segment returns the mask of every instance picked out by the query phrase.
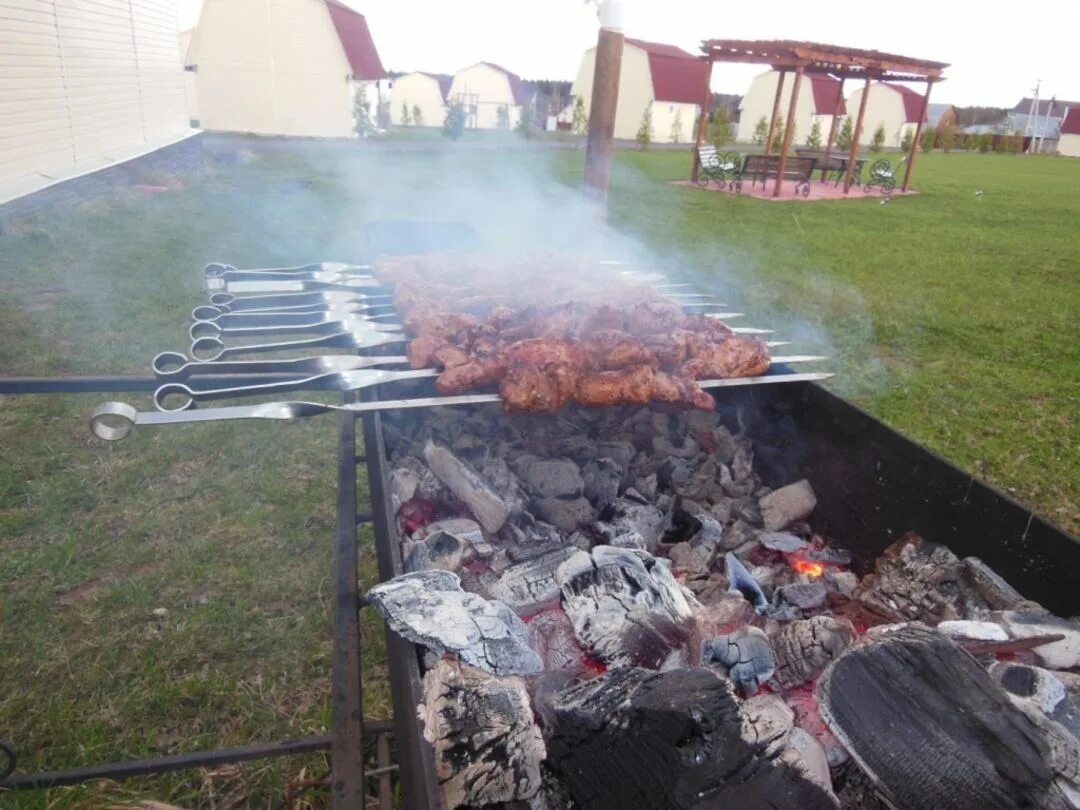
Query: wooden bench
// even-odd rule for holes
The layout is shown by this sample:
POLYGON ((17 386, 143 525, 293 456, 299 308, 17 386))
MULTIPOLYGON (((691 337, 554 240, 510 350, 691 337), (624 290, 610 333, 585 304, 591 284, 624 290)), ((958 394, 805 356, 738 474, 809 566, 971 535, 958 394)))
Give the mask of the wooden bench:
POLYGON ((722 188, 729 179, 733 184, 740 175, 742 156, 733 152, 720 152, 714 145, 703 145, 698 148, 699 165, 698 184, 703 187, 707 186, 710 180, 715 181, 722 188))
MULTIPOLYGON (((826 153, 820 150, 805 148, 797 148, 797 154, 801 157, 815 158, 817 162, 815 169, 821 172, 821 181, 826 182, 828 173, 835 173, 834 186, 838 185, 843 180, 846 173, 848 162, 848 155, 844 153, 826 153)), ((857 157, 854 164, 853 185, 860 185, 862 173, 866 159, 857 157)))
MULTIPOLYGON (((764 190, 768 180, 776 178, 780 167, 780 155, 750 155, 745 159, 739 179, 736 183, 736 190, 741 189, 742 179, 749 178, 752 185, 760 179, 764 190)), ((794 189, 797 194, 800 190, 804 197, 809 195, 811 175, 815 168, 816 158, 797 156, 788 156, 785 166, 782 180, 792 180, 796 183, 794 189)))

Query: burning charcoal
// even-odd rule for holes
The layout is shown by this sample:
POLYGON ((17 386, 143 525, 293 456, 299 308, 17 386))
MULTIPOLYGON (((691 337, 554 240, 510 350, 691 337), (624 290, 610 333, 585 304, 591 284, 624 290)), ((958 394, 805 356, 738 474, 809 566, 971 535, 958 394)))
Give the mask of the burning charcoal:
POLYGON ((622 535, 635 534, 640 535, 644 543, 643 547, 651 553, 656 549, 663 532, 665 520, 664 515, 659 508, 641 499, 634 498, 635 491, 629 490, 613 504, 606 522, 611 528, 607 535, 610 543, 622 535))
POLYGON ((1051 671, 1037 667, 1010 662, 997 661, 989 666, 989 673, 1006 691, 1014 705, 1037 723, 1043 724, 1047 719, 1057 723, 1076 739, 1080 740, 1080 709, 1069 694, 1063 682, 1051 671))
POLYGON ((577 670, 581 668, 585 654, 578 643, 570 621, 561 609, 546 610, 532 618, 527 624, 530 647, 543 659, 545 671, 569 669, 577 670))
POLYGON ((765 529, 769 531, 778 531, 797 521, 810 515, 817 503, 815 494, 808 481, 804 479, 781 488, 761 498, 759 502, 765 529))
POLYGON ((761 588, 746 568, 733 553, 729 552, 725 555, 725 574, 729 583, 729 592, 741 594, 747 601, 751 603, 758 613, 762 613, 768 608, 769 602, 761 588))
POLYGON ((427 535, 423 540, 415 544, 404 563, 406 571, 412 572, 437 569, 455 572, 459 571, 464 563, 474 556, 472 546, 462 538, 444 531, 439 531, 427 535))
POLYGON ((713 438, 713 454, 719 462, 725 465, 731 465, 735 458, 737 446, 736 440, 725 426, 719 425, 711 431, 713 438))
MULTIPOLYGON (((785 692, 784 699, 794 712, 796 726, 804 730, 818 741, 824 751, 830 768, 838 768, 850 761, 850 755, 839 740, 827 726, 821 716, 813 688, 810 684, 785 692)), ((862 810, 854 806, 852 810, 862 810)))
POLYGON ((563 547, 526 561, 515 564, 506 569, 499 578, 489 586, 489 591, 494 598, 504 603, 520 615, 529 615, 557 605, 560 599, 560 588, 555 579, 555 572, 560 565, 578 551, 572 547, 563 547))
POLYGON ((576 498, 582 495, 584 488, 584 482, 577 464, 566 458, 538 458, 534 456, 524 456, 515 461, 514 468, 522 480, 538 498, 576 498))
POLYGON ((455 661, 443 660, 425 674, 423 682, 423 702, 417 710, 424 727, 424 738, 434 746, 436 771, 446 808, 454 808, 530 799, 539 791, 541 783, 540 765, 546 756, 544 741, 534 719, 525 683, 521 678, 509 677, 498 678, 455 661))
POLYGON ((576 636, 585 648, 607 663, 616 666, 634 665, 657 668, 688 639, 693 619, 691 606, 666 563, 643 551, 597 546, 589 553, 579 551, 559 567, 555 578, 562 588, 563 608, 573 624, 576 636))
POLYGON ((744 613, 747 617, 744 621, 748 621, 755 615, 752 607, 741 595, 734 596, 728 592, 728 583, 725 577, 721 574, 714 572, 706 579, 693 579, 688 582, 687 586, 702 604, 713 605, 724 603, 735 603, 741 606, 740 613, 744 613))
POLYGON ((673 490, 677 492, 689 484, 692 479, 697 467, 695 463, 684 459, 668 457, 664 459, 658 470, 658 477, 660 485, 665 488, 673 490))
POLYGON ((993 622, 983 621, 954 620, 941 622, 936 626, 937 630, 952 639, 970 639, 988 641, 1005 641, 1009 639, 1009 635, 1000 625, 993 622))
POLYGON ((592 522, 596 516, 591 504, 583 496, 571 499, 555 498, 543 498, 536 501, 535 506, 537 515, 557 528, 565 532, 572 532, 580 526, 592 522))
POLYGON ((757 540, 757 532, 749 525, 741 520, 737 520, 725 530, 720 543, 721 550, 728 551, 733 551, 757 540))
POLYGON ((393 514, 397 514, 402 505, 416 497, 425 469, 418 459, 409 457, 391 471, 388 482, 393 514))
POLYGON ((419 535, 421 539, 429 536, 434 533, 443 532, 459 537, 475 547, 484 542, 484 536, 480 526, 476 521, 466 518, 450 518, 432 522, 419 531, 419 535))
POLYGON ((511 513, 519 513, 523 510, 528 499, 522 489, 518 480, 503 458, 493 453, 488 453, 479 462, 477 466, 481 476, 498 495, 507 506, 511 513))
POLYGON ((824 810, 837 807, 832 797, 783 759, 790 727, 779 727, 771 720, 785 710, 765 703, 752 705, 750 713, 742 710, 729 682, 704 669, 683 669, 660 673, 639 669, 616 669, 588 682, 576 685, 546 699, 543 710, 549 765, 559 774, 577 806, 594 810, 704 810, 711 808, 798 808, 802 810, 824 810))
POLYGON ((642 498, 650 502, 655 501, 658 491, 658 477, 656 473, 635 479, 634 488, 641 494, 642 498))
POLYGON ((821 607, 826 603, 827 589, 824 583, 819 578, 809 582, 803 582, 786 585, 777 589, 777 598, 785 602, 807 612, 821 607))
POLYGON ((773 676, 775 669, 774 659, 768 636, 760 629, 750 626, 741 628, 734 633, 705 642, 702 655, 704 663, 717 667, 739 686, 741 692, 745 695, 754 695, 761 684, 773 676))
POLYGON ((864 578, 855 596, 858 600, 873 610, 896 613, 907 619, 936 625, 941 620, 982 618, 988 614, 988 605, 962 579, 963 564, 947 547, 925 541, 916 534, 910 532, 885 550, 875 563, 874 573, 864 578))
POLYGON ((425 459, 432 471, 459 499, 467 505, 471 513, 487 532, 496 533, 506 521, 510 513, 509 507, 495 491, 479 475, 453 455, 447 448, 428 442, 423 451, 425 459))
POLYGON ((806 550, 810 547, 807 542, 796 536, 788 533, 780 532, 761 532, 756 536, 765 548, 784 553, 790 554, 806 550))
POLYGON ((497 601, 488 601, 474 594, 463 591, 458 576, 447 571, 426 571, 398 576, 371 589, 366 595, 395 632, 409 640, 429 648, 441 656, 448 652, 456 653, 464 662, 498 675, 530 674, 542 670, 542 662, 527 645, 525 624, 507 606, 497 601))
POLYGON ((1075 739, 1059 730, 1053 735, 1019 710, 977 661, 940 633, 915 624, 872 630, 826 669, 815 687, 823 717, 893 806, 913 810, 939 810, 943 808, 1068 808, 1080 774, 1080 749, 1075 739))
POLYGON ((700 410, 696 409, 686 414, 687 429, 694 433, 711 433, 718 424, 719 420, 719 415, 714 411, 700 410))
POLYGON ((654 454, 671 458, 675 457, 687 460, 696 459, 701 449, 691 436, 684 436, 681 445, 677 446, 666 436, 658 435, 653 438, 652 445, 654 454))
POLYGON ((596 507, 602 509, 615 501, 622 485, 623 474, 622 469, 615 460, 608 458, 600 458, 588 463, 583 470, 584 488, 584 494, 596 507))
POLYGON ((1053 616, 1009 611, 994 616, 1005 627, 1011 638, 1025 638, 1059 634, 1064 635, 1063 639, 1035 647, 1033 651, 1041 664, 1050 669, 1074 669, 1080 666, 1080 623, 1053 616))
POLYGON ((748 440, 741 436, 734 439, 735 450, 729 463, 735 484, 751 483, 754 479, 753 466, 753 453, 751 445, 748 440))
POLYGON ((831 773, 827 755, 822 745, 815 737, 798 726, 793 726, 787 739, 787 746, 780 758, 804 775, 806 779, 816 784, 829 794, 833 793, 831 773))
POLYGON ((675 570, 684 572, 696 577, 707 576, 711 568, 723 529, 716 522, 706 515, 702 515, 697 518, 700 528, 689 541, 676 544, 669 549, 668 555, 675 570))
POLYGON ((597 446, 597 458, 608 458, 613 460, 618 464, 621 469, 626 470, 630 465, 636 454, 635 448, 630 442, 622 441, 614 441, 610 442, 600 442, 597 446))
POLYGON ((784 625, 771 639, 776 661, 775 681, 783 690, 790 690, 813 679, 852 644, 856 636, 854 628, 848 621, 822 615, 784 625))
POLYGON ((521 562, 560 548, 566 545, 565 538, 556 527, 543 521, 535 519, 526 512, 514 517, 516 522, 508 522, 499 533, 497 537, 498 545, 507 552, 512 562, 521 562))
POLYGON ((857 588, 859 583, 857 575, 850 571, 828 568, 824 573, 823 578, 827 585, 831 585, 837 592, 847 597, 851 597, 857 588))
POLYGON ((675 493, 685 498, 704 502, 725 497, 725 493, 716 482, 717 474, 717 468, 715 462, 710 459, 697 463, 688 480, 674 488, 675 493))
POLYGON ((765 694, 747 699, 741 706, 743 718, 743 735, 749 739, 753 739, 764 748, 764 754, 770 758, 778 756, 782 752, 791 731, 794 727, 794 714, 779 696, 774 694, 765 694))

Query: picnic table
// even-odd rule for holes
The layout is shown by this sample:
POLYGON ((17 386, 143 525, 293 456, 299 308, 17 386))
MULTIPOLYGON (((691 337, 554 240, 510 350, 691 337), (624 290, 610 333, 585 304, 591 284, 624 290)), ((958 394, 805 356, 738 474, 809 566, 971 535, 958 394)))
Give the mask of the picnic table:
MULTIPOLYGON (((742 178, 750 178, 751 186, 760 180, 764 190, 768 180, 776 178, 779 172, 781 159, 779 155, 756 154, 747 156, 744 161, 739 181, 737 181, 736 189, 741 188, 742 178)), ((811 177, 816 165, 816 158, 803 156, 787 156, 782 180, 794 180, 795 184, 794 189, 797 194, 801 192, 804 197, 809 195, 811 177)))
MULTIPOLYGON (((796 152, 801 157, 814 157, 817 161, 817 167, 821 172, 821 182, 827 182, 829 172, 835 172, 834 186, 838 186, 846 174, 849 158, 848 154, 842 154, 827 153, 821 150, 797 148, 796 152)), ((858 156, 855 161, 852 186, 860 185, 863 169, 868 159, 858 156)))

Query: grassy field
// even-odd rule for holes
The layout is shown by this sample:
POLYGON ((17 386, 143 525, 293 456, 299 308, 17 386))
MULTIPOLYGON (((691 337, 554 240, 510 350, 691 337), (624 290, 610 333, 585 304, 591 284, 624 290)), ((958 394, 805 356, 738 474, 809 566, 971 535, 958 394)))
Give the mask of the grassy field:
MULTIPOLYGON (((0 736, 15 740, 26 771, 321 732, 327 728, 336 426, 333 418, 292 425, 210 425, 142 432, 110 447, 89 436, 85 417, 105 396, 3 398, 0 405, 0 650, 6 687, 0 694, 0 736)), ((921 155, 914 198, 801 204, 766 203, 669 185, 687 173, 685 154, 627 152, 618 154, 605 248, 649 261, 710 288, 805 348, 832 352, 837 388, 901 429, 1074 531, 1080 526, 1080 465, 1077 452, 1080 355, 1074 335, 1080 304, 1079 161, 985 155, 921 155)), ((399 153, 302 145, 279 154, 232 153, 164 195, 126 193, 8 229, 0 238, 0 364, 5 375, 143 372, 156 351, 184 348, 187 310, 201 301, 197 271, 210 259, 253 267, 363 256, 365 222, 392 217, 472 220, 497 249, 571 249, 600 240, 596 213, 569 188, 580 176, 582 155, 575 151, 399 153)), ((5 808, 86 808, 153 798, 191 807, 276 807, 284 784, 300 772, 320 773, 322 758, 309 757, 3 798, 5 808)), ((366 618, 365 714, 387 717, 389 704, 379 624, 366 618)), ((369 538, 365 537, 364 583, 373 581, 369 538)))

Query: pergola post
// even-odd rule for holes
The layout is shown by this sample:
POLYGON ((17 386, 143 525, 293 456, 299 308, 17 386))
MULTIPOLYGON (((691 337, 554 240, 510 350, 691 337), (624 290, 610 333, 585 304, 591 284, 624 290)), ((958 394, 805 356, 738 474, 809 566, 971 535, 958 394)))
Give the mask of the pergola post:
POLYGON ((928 78, 926 90, 923 101, 913 140, 909 152, 902 188, 902 192, 907 192, 912 174, 914 161, 921 137, 924 122, 927 116, 929 99, 933 83, 933 79, 928 78))
POLYGON ((788 155, 794 132, 793 122, 796 114, 799 90, 805 67, 801 64, 796 67, 789 106, 784 136, 781 146, 779 165, 772 195, 777 198, 781 194, 783 177, 785 172, 788 155))
POLYGON ((768 133, 765 145, 765 154, 770 155, 777 121, 786 74, 786 70, 780 70, 779 75, 778 82, 773 105, 768 133))
POLYGON ((610 179, 614 133, 624 39, 622 31, 621 4, 608 1, 601 4, 601 24, 596 47, 588 133, 586 142, 585 185, 600 201, 606 198, 610 179))
POLYGON ((844 185, 844 194, 849 193, 854 171, 855 165, 862 129, 863 120, 868 99, 872 78, 867 75, 864 85, 851 144, 850 146, 844 185))
POLYGON ((837 131, 841 105, 844 100, 843 90, 844 86, 844 78, 841 77, 838 92, 838 97, 834 109, 826 146, 826 162, 830 154, 834 144, 837 131))
POLYGON ((693 158, 691 178, 694 183, 698 181, 700 170, 700 156, 699 151, 704 141, 706 132, 709 109, 711 102, 711 77, 713 62, 711 57, 706 60, 707 64, 701 106, 701 110, 697 126, 693 158))

